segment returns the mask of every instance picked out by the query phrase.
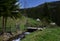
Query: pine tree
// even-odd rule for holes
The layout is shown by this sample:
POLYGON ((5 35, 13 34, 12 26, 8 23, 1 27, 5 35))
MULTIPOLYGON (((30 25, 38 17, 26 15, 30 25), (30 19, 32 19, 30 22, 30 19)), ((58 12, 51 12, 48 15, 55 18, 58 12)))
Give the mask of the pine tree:
POLYGON ((4 34, 6 31, 5 27, 6 28, 7 17, 8 18, 9 17, 13 18, 17 18, 20 17, 19 10, 18 12, 19 6, 19 4, 15 4, 20 0, 0 0, 0 15, 2 18, 2 26, 3 30, 2 30, 4 34), (16 10, 17 10, 17 11, 16 12, 16 10))

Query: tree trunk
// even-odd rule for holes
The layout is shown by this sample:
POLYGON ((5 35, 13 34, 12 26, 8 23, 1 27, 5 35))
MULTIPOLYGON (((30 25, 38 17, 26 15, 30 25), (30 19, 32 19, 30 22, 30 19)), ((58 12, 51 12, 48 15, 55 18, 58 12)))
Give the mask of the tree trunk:
POLYGON ((2 31, 4 34, 5 30, 4 27, 5 29, 4 24, 4 17, 2 17, 2 31))
POLYGON ((2 17, 2 32, 5 33, 6 32, 5 28, 6 30, 5 25, 5 19, 6 18, 2 17))
POLYGON ((7 17, 5 17, 5 22, 4 20, 5 24, 5 33, 7 29, 6 29, 7 17))

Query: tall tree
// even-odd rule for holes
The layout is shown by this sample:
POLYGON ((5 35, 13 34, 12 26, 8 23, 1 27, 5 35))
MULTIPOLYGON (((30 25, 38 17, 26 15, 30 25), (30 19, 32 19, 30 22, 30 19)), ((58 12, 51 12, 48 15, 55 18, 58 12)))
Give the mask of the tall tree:
POLYGON ((2 25, 3 31, 2 29, 3 33, 6 32, 6 28, 5 30, 6 26, 7 18, 9 17, 13 18, 17 18, 21 16, 20 15, 18 9, 19 8, 17 3, 16 5, 16 3, 20 0, 1 0, 0 3, 0 16, 2 16, 2 25), (17 11, 16 12, 16 10, 17 10, 17 11))

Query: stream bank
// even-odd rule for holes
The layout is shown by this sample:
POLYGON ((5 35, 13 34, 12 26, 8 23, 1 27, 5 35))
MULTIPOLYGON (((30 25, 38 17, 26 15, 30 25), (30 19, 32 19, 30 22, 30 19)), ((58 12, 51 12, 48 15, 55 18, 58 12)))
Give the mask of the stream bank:
POLYGON ((43 31, 42 30, 46 28, 35 28, 29 27, 26 31, 14 36, 14 37, 9 38, 7 41, 21 41, 21 39, 25 38, 26 35, 31 33, 37 30, 43 31))

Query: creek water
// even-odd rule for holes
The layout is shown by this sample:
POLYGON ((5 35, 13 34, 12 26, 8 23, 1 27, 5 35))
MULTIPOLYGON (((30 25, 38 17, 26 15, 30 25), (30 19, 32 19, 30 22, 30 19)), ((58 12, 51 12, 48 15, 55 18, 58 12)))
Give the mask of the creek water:
POLYGON ((13 39, 12 41, 21 41, 21 39, 26 38, 24 37, 32 32, 36 31, 38 29, 27 29, 27 31, 22 33, 22 34, 19 35, 17 39, 13 39))
POLYGON ((20 41, 20 38, 16 39, 11 41, 20 41))
POLYGON ((30 34, 30 32, 26 32, 23 34, 21 34, 19 38, 12 40, 13 41, 21 41, 22 38, 26 36, 24 35, 30 34))

